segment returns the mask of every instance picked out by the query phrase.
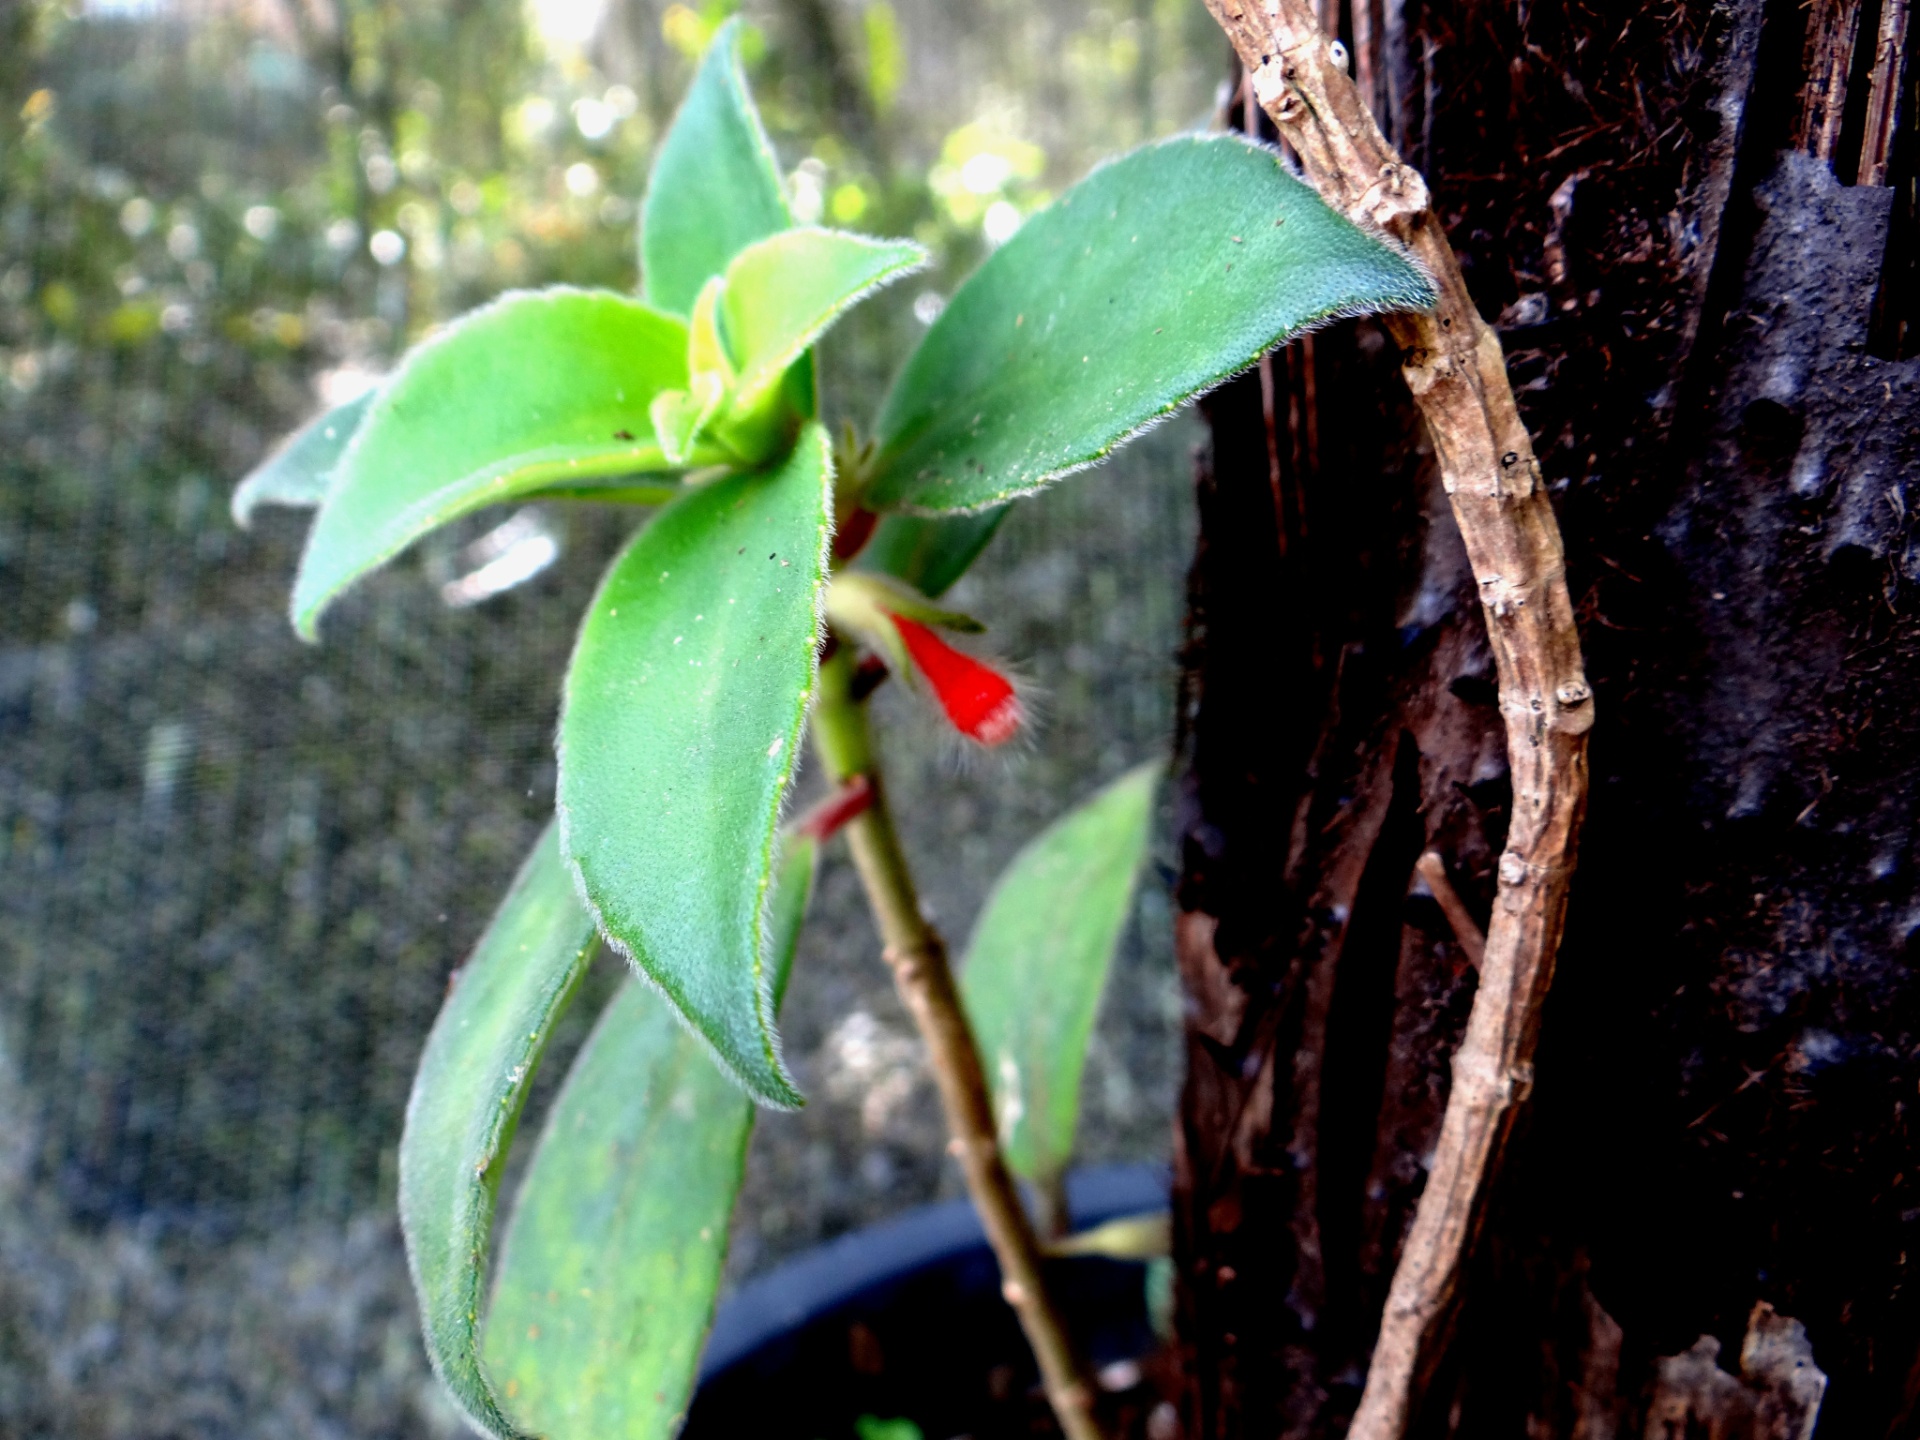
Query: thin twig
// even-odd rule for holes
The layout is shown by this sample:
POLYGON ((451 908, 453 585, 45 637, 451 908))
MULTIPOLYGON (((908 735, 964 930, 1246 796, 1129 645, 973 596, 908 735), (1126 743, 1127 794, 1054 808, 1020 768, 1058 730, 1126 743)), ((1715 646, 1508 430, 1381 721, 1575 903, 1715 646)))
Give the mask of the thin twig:
POLYGON ((1416 861, 1416 869, 1450 924, 1462 952, 1476 971, 1484 964, 1485 937, 1452 884, 1447 872, 1443 857, 1435 851, 1427 850, 1416 861))
POLYGON ((1309 0, 1206 0, 1248 69, 1255 94, 1299 157, 1305 174, 1336 209, 1404 244, 1432 274, 1440 297, 1431 313, 1386 316, 1385 326, 1404 352, 1403 373, 1428 428, 1479 590, 1497 668, 1515 803, 1474 1008, 1453 1067, 1453 1083, 1430 1175, 1393 1277, 1362 1401, 1348 1433, 1351 1440, 1396 1440, 1405 1432, 1418 1387, 1438 1359, 1465 1258, 1482 1217, 1492 1174, 1532 1075, 1541 1006, 1551 980, 1587 788, 1586 747, 1594 711, 1565 580, 1560 535, 1493 331, 1479 318, 1421 177, 1388 145, 1315 20, 1309 0))
MULTIPOLYGON (((1258 364, 1264 434, 1267 448, 1269 481, 1274 519, 1277 553, 1283 561, 1288 553, 1288 518, 1283 492, 1283 476, 1276 417, 1276 398, 1275 353, 1269 350, 1261 355, 1258 364)), ((1257 138, 1260 134, 1259 109, 1246 72, 1243 67, 1236 95, 1241 111, 1241 129, 1248 136, 1257 138)))
POLYGON ((950 1152, 960 1161, 970 1195, 1001 1269, 1003 1294, 1018 1317, 1038 1363, 1046 1395, 1068 1440, 1104 1440, 1092 1412, 1095 1391, 1088 1368, 1076 1351, 1042 1273, 1043 1251, 999 1148, 987 1082, 940 936, 922 915, 912 879, 895 830, 869 741, 865 707, 853 694, 855 667, 850 649, 842 645, 823 663, 813 728, 816 746, 831 779, 842 785, 864 776, 869 786, 867 806, 846 822, 845 833, 898 990, 925 1043, 948 1125, 950 1152))

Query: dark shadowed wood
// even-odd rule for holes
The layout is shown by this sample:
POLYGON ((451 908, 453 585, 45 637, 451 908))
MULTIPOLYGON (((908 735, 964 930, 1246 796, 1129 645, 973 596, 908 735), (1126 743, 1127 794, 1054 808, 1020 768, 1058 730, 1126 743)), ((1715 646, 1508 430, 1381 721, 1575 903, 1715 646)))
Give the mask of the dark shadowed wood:
MULTIPOLYGON (((1766 1385, 1740 1358, 1756 1303, 1800 1323, 1826 1389, 1821 1434, 1920 1435, 1920 1318, 1910 1277, 1913 1091, 1920 1082, 1920 855, 1911 818, 1920 808, 1920 555, 1910 477, 1920 471, 1920 368, 1912 358, 1912 119, 1892 121, 1886 188, 1868 187, 1865 87, 1845 104, 1843 173, 1797 146, 1812 11, 1790 4, 1407 3, 1372 7, 1372 84, 1397 144, 1422 165, 1485 322, 1500 333, 1518 409, 1566 535, 1570 601, 1606 722, 1593 741, 1593 795, 1555 990, 1544 1009, 1534 1110, 1514 1128, 1481 1231, 1409 1374, 1406 1434, 1621 1438, 1644 1434, 1667 1362, 1711 1352, 1719 1378, 1687 1370, 1744 1415, 1766 1410, 1766 1385)), ((1441 1182, 1433 1157, 1477 978, 1441 905, 1413 880, 1423 853, 1437 853, 1469 923, 1499 926, 1497 859, 1510 842, 1512 778, 1478 593, 1426 433, 1399 385, 1379 326, 1328 330, 1210 400, 1186 661, 1179 956, 1188 1004, 1175 1211, 1188 1434, 1347 1435, 1415 1205, 1441 1182)), ((1867 4, 1845 75, 1870 89, 1890 8, 1867 4)), ((1331 7, 1349 47, 1364 33, 1350 7, 1331 7)))

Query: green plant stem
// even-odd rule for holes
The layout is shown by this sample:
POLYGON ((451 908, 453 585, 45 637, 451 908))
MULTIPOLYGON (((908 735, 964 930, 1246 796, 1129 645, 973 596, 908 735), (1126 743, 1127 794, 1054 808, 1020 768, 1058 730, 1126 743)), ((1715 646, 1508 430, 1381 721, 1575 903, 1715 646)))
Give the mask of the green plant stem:
POLYGON ((893 825, 870 742, 864 705, 852 696, 853 654, 843 644, 823 664, 814 724, 815 745, 834 782, 864 774, 874 790, 871 807, 848 824, 845 833, 899 993, 926 1044, 949 1129, 949 1151, 959 1159, 972 1200, 1000 1266, 1005 1297, 1016 1313, 1037 1360, 1047 1397, 1068 1440, 1104 1440, 1091 1410, 1095 1392, 1086 1365, 1075 1349, 1042 1274, 1042 1249, 998 1145, 989 1088, 940 936, 922 915, 910 871, 893 825))

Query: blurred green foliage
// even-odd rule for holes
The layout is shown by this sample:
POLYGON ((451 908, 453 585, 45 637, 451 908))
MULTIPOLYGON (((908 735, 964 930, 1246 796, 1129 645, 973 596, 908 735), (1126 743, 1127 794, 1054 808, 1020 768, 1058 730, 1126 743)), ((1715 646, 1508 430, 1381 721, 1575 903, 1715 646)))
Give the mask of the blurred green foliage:
MULTIPOLYGON (((0 1036, 33 1086, 39 1164, 83 1214, 300 1201, 337 1214, 389 1186, 399 1103, 443 980, 535 829, 551 778, 551 696, 574 616, 620 533, 618 516, 569 511, 564 565, 483 613, 450 614, 434 594, 470 532, 453 533, 374 585, 325 653, 294 648, 276 617, 300 522, 280 516, 243 539, 224 513, 230 483, 324 402, 344 399, 431 327, 513 285, 635 285, 635 206, 655 143, 706 39, 733 6, 613 0, 19 0, 0 7, 0 691, 0 1036)), ((1224 50, 1202 8, 1182 1, 764 0, 747 8, 749 62, 797 211, 930 245, 936 268, 853 315, 822 352, 823 394, 868 423, 891 361, 1003 230, 1106 153, 1207 117, 1224 50)))
MULTIPOLYGON (((699 47, 730 6, 608 0, 0 0, 0 1433, 133 1440, 158 1434, 453 1437, 460 1424, 427 1379, 396 1241, 388 1228, 402 1104, 447 981, 552 808, 554 696, 579 615, 632 518, 583 506, 549 512, 563 558, 535 580, 474 609, 450 610, 439 590, 498 511, 426 542, 340 605, 323 649, 298 644, 281 610, 307 518, 267 509, 245 536, 227 518, 229 487, 293 427, 379 370, 430 327, 511 285, 636 283, 633 201, 699 47)), ((852 314, 822 353, 823 393, 868 423, 893 359, 983 251, 994 205, 1023 214, 1109 153, 1208 118, 1226 49, 1201 5, 1177 0, 752 0, 752 72, 792 194, 833 222, 927 242, 937 268, 852 314)), ((1021 506, 954 600, 991 618, 1005 654, 1042 657, 1049 723, 1033 753, 956 777, 943 722, 883 690, 893 785, 932 907, 961 927, 1006 858, 1085 784, 1150 754, 1169 731, 1181 570, 1191 538, 1183 428, 1168 426, 1123 454, 1098 486, 1066 487, 1021 506)), ((782 1023, 821 1092, 805 1114, 759 1128, 733 1273, 935 1193, 945 1171, 931 1090, 915 1086, 851 876, 827 867, 803 966, 816 976, 782 1023)), ((1145 886, 1090 1067, 1083 1137, 1100 1160, 1157 1152, 1177 1061, 1164 894, 1145 886)), ((599 965, 547 1068, 554 1083, 620 971, 599 965)))
MULTIPOLYGON (((433 324, 513 285, 634 283, 632 224, 649 157, 695 57, 733 4, 597 7, 582 0, 359 0, 238 7, 200 0, 60 4, 21 0, 1 20, 0 187, 6 196, 0 240, 0 357, 15 404, 91 349, 158 350, 173 362, 254 377, 292 413, 302 371, 376 368, 433 324)), ((917 6, 785 0, 753 11, 746 50, 800 218, 919 238, 942 256, 944 287, 1092 158, 1205 113, 1209 77, 1191 58, 1194 6, 1137 0, 1130 9, 1017 11, 1019 30, 1052 30, 1034 74, 999 73, 1022 47, 1009 42, 985 75, 977 57, 940 55, 948 37, 914 31, 972 30, 975 43, 1008 27, 1013 5, 917 6), (1101 123, 1070 129, 1075 112, 1090 111, 1101 123)))

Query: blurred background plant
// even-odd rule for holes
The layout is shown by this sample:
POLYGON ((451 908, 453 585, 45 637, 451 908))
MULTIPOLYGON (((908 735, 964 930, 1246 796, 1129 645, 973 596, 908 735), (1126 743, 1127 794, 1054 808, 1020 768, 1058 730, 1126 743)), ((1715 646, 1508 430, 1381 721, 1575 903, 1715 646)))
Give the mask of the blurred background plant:
MULTIPOLYGON (((279 614, 304 519, 271 511, 244 540, 225 515, 231 480, 320 405, 350 398, 433 325, 507 287, 558 282, 633 287, 635 198, 694 57, 733 7, 630 0, 13 0, 0 14, 0 1432, 24 1437, 452 1434, 457 1424, 426 1375, 392 1222, 393 1151, 409 1077, 446 983, 550 805, 553 699, 575 619, 626 521, 588 508, 483 515, 425 546, 342 606, 325 649, 298 646, 279 614)), ((1103 155, 1208 120, 1226 49, 1204 8, 1186 1, 767 0, 748 6, 748 60, 799 217, 921 239, 936 268, 855 313, 822 353, 828 403, 867 421, 895 357, 979 256, 1103 155)), ((1028 754, 962 769, 937 720, 883 693, 905 830, 943 924, 964 934, 992 877, 1017 847, 1091 785, 1166 752, 1190 522, 1184 421, 1127 450, 1105 476, 1022 505, 954 600, 992 623, 1000 652, 1030 660, 1048 719, 1028 754)), ((798 965, 820 972, 782 1027, 810 1109, 761 1124, 732 1254, 737 1277, 845 1228, 953 1189, 930 1089, 847 872, 829 869, 798 965)), ((1177 1060, 1166 888, 1147 878, 1089 1064, 1082 1153, 1091 1160, 1163 1156, 1177 1060)))

